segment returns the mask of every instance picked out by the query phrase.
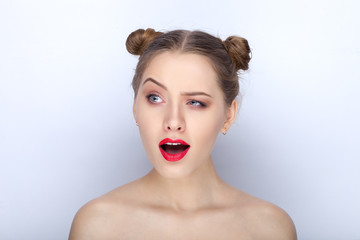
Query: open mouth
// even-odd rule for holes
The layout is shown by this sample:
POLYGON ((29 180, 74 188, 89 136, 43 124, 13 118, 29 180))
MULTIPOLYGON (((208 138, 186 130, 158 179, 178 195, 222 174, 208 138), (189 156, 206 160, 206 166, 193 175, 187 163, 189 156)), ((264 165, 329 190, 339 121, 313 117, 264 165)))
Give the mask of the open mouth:
POLYGON ((168 161, 177 161, 181 159, 185 156, 188 151, 190 147, 191 146, 184 141, 180 139, 175 139, 175 140, 167 138, 165 139, 164 139, 159 143, 159 147, 160 151, 164 158, 168 161))
POLYGON ((180 143, 166 143, 159 146, 166 152, 170 154, 176 154, 180 153, 184 151, 190 147, 189 145, 184 145, 180 143))

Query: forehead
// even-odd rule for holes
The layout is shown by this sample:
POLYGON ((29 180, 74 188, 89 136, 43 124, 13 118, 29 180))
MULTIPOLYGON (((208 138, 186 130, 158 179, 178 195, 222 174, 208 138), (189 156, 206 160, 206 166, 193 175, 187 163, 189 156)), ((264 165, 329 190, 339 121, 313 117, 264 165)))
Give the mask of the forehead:
POLYGON ((218 88, 217 75, 212 66, 210 60, 206 57, 198 54, 190 53, 183 53, 171 51, 166 51, 155 56, 150 62, 144 72, 142 77, 142 81, 147 78, 151 77, 166 85, 180 85, 194 88, 201 87, 202 89, 207 88, 218 88))

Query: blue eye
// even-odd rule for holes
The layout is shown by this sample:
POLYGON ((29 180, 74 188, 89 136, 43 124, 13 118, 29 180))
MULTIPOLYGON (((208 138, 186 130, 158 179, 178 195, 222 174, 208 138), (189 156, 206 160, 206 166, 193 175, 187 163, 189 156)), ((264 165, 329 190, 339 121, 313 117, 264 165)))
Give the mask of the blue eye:
POLYGON ((154 94, 151 94, 146 97, 148 100, 149 101, 152 103, 158 103, 162 102, 162 100, 159 96, 154 94))
POLYGON ((205 107, 207 106, 203 103, 195 100, 190 100, 188 103, 193 106, 198 107, 205 107))

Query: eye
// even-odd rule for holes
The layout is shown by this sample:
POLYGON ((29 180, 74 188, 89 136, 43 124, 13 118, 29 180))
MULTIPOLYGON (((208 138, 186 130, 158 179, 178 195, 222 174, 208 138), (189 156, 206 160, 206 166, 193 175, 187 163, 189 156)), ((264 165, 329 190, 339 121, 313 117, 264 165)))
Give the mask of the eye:
POLYGON ((205 107, 207 106, 203 103, 199 101, 193 100, 191 100, 187 103, 191 105, 191 106, 200 107, 205 107))
POLYGON ((158 95, 154 94, 150 94, 145 97, 147 98, 149 102, 154 103, 159 103, 163 101, 158 95))

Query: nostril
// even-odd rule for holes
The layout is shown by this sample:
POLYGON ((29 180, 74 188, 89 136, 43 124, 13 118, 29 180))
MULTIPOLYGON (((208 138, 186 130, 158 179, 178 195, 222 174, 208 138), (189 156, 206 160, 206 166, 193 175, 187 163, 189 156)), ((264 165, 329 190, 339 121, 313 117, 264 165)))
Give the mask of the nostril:
POLYGON ((168 124, 165 129, 167 129, 169 131, 183 131, 183 126, 176 124, 177 125, 173 124, 175 125, 168 124))
POLYGON ((173 128, 169 126, 167 126, 167 128, 168 130, 177 129, 178 131, 182 130, 182 127, 173 128))

